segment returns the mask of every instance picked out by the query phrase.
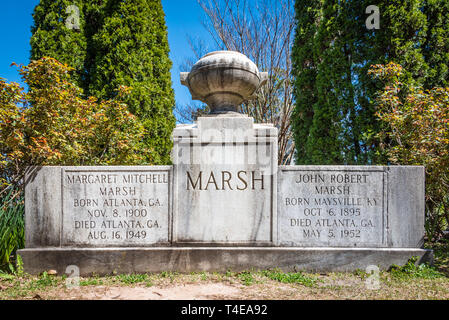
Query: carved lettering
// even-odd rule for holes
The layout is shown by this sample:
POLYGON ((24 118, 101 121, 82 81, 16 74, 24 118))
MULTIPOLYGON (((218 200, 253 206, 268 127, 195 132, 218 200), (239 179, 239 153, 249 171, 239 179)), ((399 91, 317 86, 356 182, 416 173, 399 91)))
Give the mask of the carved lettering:
POLYGON ((236 190, 243 191, 249 188, 252 190, 265 190, 264 180, 264 176, 261 172, 251 171, 238 171, 236 174, 229 171, 213 172, 212 171, 206 174, 201 171, 196 175, 188 171, 186 174, 187 190, 210 190, 236 190))
MULTIPOLYGON (((124 172, 118 171, 109 172, 65 172, 63 191, 63 245, 104 245, 127 246, 133 243, 144 244, 152 244, 160 242, 168 242, 169 176, 168 171, 148 171, 124 172)), ((193 187, 196 184, 191 180, 193 187)))
POLYGON ((281 243, 314 246, 326 246, 330 245, 348 247, 368 245, 381 245, 385 243, 384 195, 384 173, 380 171, 368 171, 364 172, 347 170, 340 172, 336 170, 304 171, 290 171, 283 172, 279 192, 282 198, 280 211, 281 229, 280 233, 281 243), (282 197, 283 193, 289 196, 282 197))

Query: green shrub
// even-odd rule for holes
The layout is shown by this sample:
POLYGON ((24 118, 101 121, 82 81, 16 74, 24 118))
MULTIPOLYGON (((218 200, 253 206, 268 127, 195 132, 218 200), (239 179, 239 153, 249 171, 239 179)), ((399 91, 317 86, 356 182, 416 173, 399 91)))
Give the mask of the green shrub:
POLYGON ((0 268, 3 269, 7 268, 9 271, 14 272, 13 263, 14 259, 10 259, 15 255, 16 250, 23 248, 25 244, 24 227, 24 199, 23 194, 12 188, 11 188, 7 194, 0 198, 0 268))

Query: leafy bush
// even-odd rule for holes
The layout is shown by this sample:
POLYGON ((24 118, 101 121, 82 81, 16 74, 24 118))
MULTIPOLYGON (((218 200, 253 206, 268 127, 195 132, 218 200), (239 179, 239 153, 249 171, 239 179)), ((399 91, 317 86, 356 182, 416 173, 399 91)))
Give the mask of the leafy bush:
POLYGON ((20 68, 20 73, 24 82, 31 88, 26 92, 16 83, 7 83, 0 78, 0 160, 0 197, 5 187, 11 184, 19 185, 28 167, 44 165, 128 165, 143 164, 154 153, 142 143, 145 132, 143 126, 137 118, 127 111, 127 106, 120 100, 130 93, 130 88, 120 87, 116 100, 100 101, 93 97, 84 100, 81 90, 71 82, 70 74, 73 69, 51 58, 45 57, 20 68))
POLYGON ((448 227, 449 213, 449 88, 434 88, 430 90, 424 90, 420 87, 413 86, 408 82, 401 82, 404 72, 401 66, 393 63, 386 65, 375 65, 369 70, 373 77, 381 79, 385 85, 383 91, 379 92, 376 102, 377 108, 377 115, 387 128, 380 134, 383 149, 387 151, 390 161, 396 164, 409 165, 423 165, 426 169, 426 229, 428 238, 432 241, 437 240, 443 236, 444 230, 448 227))

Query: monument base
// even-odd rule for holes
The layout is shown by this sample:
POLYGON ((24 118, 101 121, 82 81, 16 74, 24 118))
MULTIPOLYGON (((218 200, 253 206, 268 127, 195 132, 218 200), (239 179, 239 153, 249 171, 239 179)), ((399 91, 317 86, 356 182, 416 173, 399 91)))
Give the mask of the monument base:
POLYGON ((19 250, 18 253, 23 260, 25 272, 32 274, 39 274, 48 270, 56 270, 60 276, 65 273, 68 266, 75 265, 80 269, 80 276, 121 274, 150 273, 166 271, 185 273, 206 271, 207 272, 222 272, 231 271, 235 272, 272 269, 276 268, 288 272, 306 271, 313 272, 345 272, 358 270, 364 270, 371 265, 377 266, 382 270, 388 269, 392 264, 403 265, 413 256, 418 257, 418 263, 433 263, 433 250, 406 248, 290 248, 268 247, 261 248, 247 247, 223 247, 219 248, 201 247, 171 247, 169 248, 40 248, 19 250))

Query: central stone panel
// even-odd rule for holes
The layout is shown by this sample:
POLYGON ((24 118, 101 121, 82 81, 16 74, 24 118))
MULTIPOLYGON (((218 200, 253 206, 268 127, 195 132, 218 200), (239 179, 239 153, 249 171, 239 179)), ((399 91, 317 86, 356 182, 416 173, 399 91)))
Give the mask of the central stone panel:
POLYGON ((231 245, 272 245, 277 236, 275 227, 276 209, 277 129, 270 125, 255 125, 250 117, 201 117, 195 125, 179 126, 174 131, 173 161, 175 165, 174 176, 174 194, 177 198, 174 207, 173 241, 178 244, 195 245, 216 244, 231 245))

